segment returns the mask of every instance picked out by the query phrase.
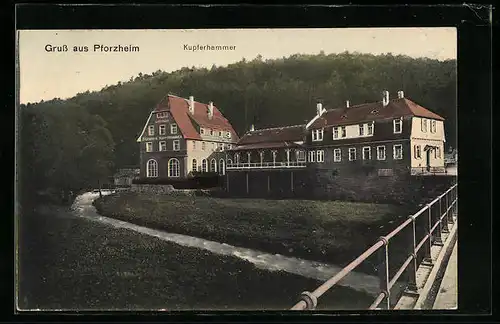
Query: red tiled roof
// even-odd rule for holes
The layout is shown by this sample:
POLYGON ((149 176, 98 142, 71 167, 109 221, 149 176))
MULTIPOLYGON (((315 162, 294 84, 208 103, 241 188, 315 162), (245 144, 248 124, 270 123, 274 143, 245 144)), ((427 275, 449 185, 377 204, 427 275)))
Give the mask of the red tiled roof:
POLYGON ((230 123, 222 114, 214 104, 213 109, 213 116, 210 120, 208 116, 208 104, 201 103, 195 101, 194 114, 189 113, 189 104, 188 99, 183 98, 172 95, 168 95, 158 104, 153 112, 170 111, 185 139, 196 139, 201 140, 201 136, 196 129, 193 122, 204 128, 211 128, 215 130, 230 131, 232 135, 232 140, 235 141, 239 138, 237 134, 230 123))
POLYGON ((398 117, 411 116, 423 117, 440 120, 444 120, 444 118, 406 98, 401 98, 399 99, 392 99, 386 107, 383 107, 382 102, 376 102, 357 105, 346 108, 331 109, 327 111, 313 123, 310 127, 313 128, 335 125, 350 124, 381 119, 398 117))

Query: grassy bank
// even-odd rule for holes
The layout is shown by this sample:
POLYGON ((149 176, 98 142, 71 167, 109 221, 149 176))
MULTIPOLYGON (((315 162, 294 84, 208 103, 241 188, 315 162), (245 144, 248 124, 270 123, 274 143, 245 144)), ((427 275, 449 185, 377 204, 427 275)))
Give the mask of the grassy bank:
MULTIPOLYGON (((99 212, 103 215, 153 228, 200 237, 220 242, 309 259, 343 265, 349 262, 397 224, 407 212, 402 212, 400 207, 389 205, 330 201, 284 200, 240 199, 225 199, 219 198, 137 194, 132 192, 124 192, 119 194, 106 196, 94 203, 99 212)), ((374 269, 368 262, 361 267, 374 269)))
MULTIPOLYGON (((287 309, 293 305, 301 291, 313 289, 320 283, 315 280, 280 272, 270 272, 257 269, 251 264, 232 257, 223 257, 193 248, 188 248, 165 242, 155 238, 69 216, 67 211, 51 209, 50 214, 24 214, 21 220, 20 233, 20 267, 19 306, 23 309, 39 308, 44 309, 157 309, 180 310, 201 309, 238 310, 287 309)), ((321 299, 320 309, 361 309, 370 304, 373 298, 346 288, 338 287, 321 299)))

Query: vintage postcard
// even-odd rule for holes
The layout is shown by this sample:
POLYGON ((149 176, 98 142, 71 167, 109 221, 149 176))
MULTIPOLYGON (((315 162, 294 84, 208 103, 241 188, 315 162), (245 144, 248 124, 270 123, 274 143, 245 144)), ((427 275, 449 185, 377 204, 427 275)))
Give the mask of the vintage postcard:
POLYGON ((216 310, 357 310, 457 309, 457 191, 457 33, 455 28, 271 28, 267 29, 25 30, 17 31, 17 60, 18 74, 16 207, 19 215, 18 232, 16 303, 18 311, 55 310, 211 311, 216 310))

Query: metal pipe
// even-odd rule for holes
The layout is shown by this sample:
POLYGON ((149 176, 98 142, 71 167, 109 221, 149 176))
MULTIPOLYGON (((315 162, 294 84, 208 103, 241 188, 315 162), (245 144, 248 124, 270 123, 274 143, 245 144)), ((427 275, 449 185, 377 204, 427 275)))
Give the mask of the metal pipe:
POLYGON ((415 218, 416 218, 422 214, 428 207, 429 209, 429 205, 427 205, 421 209, 416 213, 412 216, 415 218))
POLYGON ((413 261, 415 270, 415 287, 416 285, 416 266, 417 254, 421 247, 427 242, 429 243, 426 252, 429 261, 432 262, 430 250, 432 243, 432 234, 442 219, 448 215, 448 211, 455 206, 458 198, 453 201, 448 207, 446 213, 441 214, 442 208, 440 200, 439 221, 432 227, 432 214, 431 205, 446 195, 448 204, 448 193, 454 193, 453 189, 457 188, 457 183, 431 203, 427 205, 409 218, 386 236, 381 238, 353 261, 334 276, 329 279, 311 293, 305 291, 301 295, 301 300, 290 309, 294 310, 313 309, 316 307, 317 299, 347 275, 361 263, 378 250, 383 245, 385 246, 383 260, 381 263, 385 264, 385 275, 380 274, 382 291, 370 307, 370 309, 376 308, 385 298, 387 302, 387 308, 390 308, 390 290, 405 270, 413 261), (389 280, 389 260, 388 245, 389 239, 393 237, 409 224, 412 221, 413 236, 412 240, 413 252, 405 261, 391 280, 389 280), (427 222, 429 232, 422 239, 416 247, 416 218, 423 213, 427 208, 429 210, 427 222))
MULTIPOLYGON (((383 241, 379 240, 362 254, 334 276, 325 282, 316 289, 312 293, 316 298, 320 297, 333 286, 347 275, 351 271, 370 256, 382 246, 384 245, 383 241)), ((291 309, 302 309, 300 304, 304 304, 301 306, 305 306, 305 302, 300 301, 291 309)))
POLYGON ((375 300, 369 307, 369 309, 373 309, 377 308, 380 303, 382 302, 385 297, 385 292, 381 292, 375 300))
POLYGON ((410 255, 399 269, 391 280, 388 285, 388 289, 391 289, 396 282, 403 273, 414 258, 413 255, 410 255))
POLYGON ((408 268, 408 272, 409 272, 407 289, 410 291, 415 292, 418 290, 416 281, 418 265, 417 264, 416 238, 416 222, 415 218, 412 217, 414 216, 409 216, 412 221, 412 234, 410 237, 410 251, 412 258, 413 259, 408 268))
POLYGON ((379 263, 378 272, 380 283, 380 290, 386 294, 386 308, 390 310, 390 297, 389 278, 390 274, 389 273, 389 266, 388 247, 389 241, 384 237, 379 238, 384 244, 384 249, 379 249, 379 263))
POLYGON ((427 240, 429 236, 429 234, 426 234, 423 238, 419 243, 416 248, 416 252, 418 252, 423 245, 424 245, 427 240))
POLYGON ((412 222, 412 219, 409 218, 395 229, 389 233, 389 234, 384 237, 388 240, 389 240, 397 234, 409 224, 412 222))

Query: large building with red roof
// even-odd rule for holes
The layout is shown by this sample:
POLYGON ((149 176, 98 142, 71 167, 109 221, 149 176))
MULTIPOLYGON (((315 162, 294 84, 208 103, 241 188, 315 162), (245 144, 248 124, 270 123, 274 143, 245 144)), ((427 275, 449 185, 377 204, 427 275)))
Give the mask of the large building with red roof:
POLYGON ((315 114, 309 122, 298 125, 260 129, 253 127, 239 138, 233 127, 212 102, 206 103, 196 102, 192 96, 187 99, 167 94, 151 112, 138 140, 141 150, 141 178, 183 178, 194 172, 217 172, 225 176, 225 189, 232 196, 269 196, 284 197, 293 196, 317 198, 367 200, 384 200, 386 196, 413 192, 420 184, 410 185, 418 176, 445 174, 444 153, 445 136, 444 129, 444 118, 405 97, 401 90, 395 98, 391 99, 385 90, 381 101, 352 105, 347 101, 344 107, 329 107, 318 102, 315 114))
POLYGON ((445 174, 444 155, 444 118, 404 97, 404 93, 399 90, 397 98, 390 99, 388 91, 384 91, 381 101, 356 105, 350 105, 348 101, 344 107, 329 108, 318 102, 316 109, 316 114, 307 124, 265 129, 252 129, 242 136, 237 145, 227 151, 227 176, 228 187, 239 194, 248 194, 266 192, 281 195, 286 192, 291 195, 301 190, 300 196, 316 192, 318 197, 330 193, 332 197, 347 196, 355 196, 364 190, 371 196, 375 191, 394 190, 402 190, 396 179, 407 179, 419 175, 445 174))
POLYGON ((186 178, 190 172, 217 172, 223 174, 225 170, 225 162, 221 154, 225 149, 229 149, 238 142, 238 137, 231 124, 212 102, 202 103, 195 101, 193 96, 187 99, 169 94, 162 99, 151 112, 137 141, 140 145, 140 178, 186 178))

